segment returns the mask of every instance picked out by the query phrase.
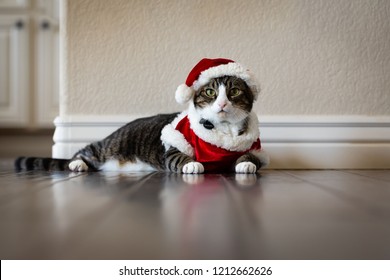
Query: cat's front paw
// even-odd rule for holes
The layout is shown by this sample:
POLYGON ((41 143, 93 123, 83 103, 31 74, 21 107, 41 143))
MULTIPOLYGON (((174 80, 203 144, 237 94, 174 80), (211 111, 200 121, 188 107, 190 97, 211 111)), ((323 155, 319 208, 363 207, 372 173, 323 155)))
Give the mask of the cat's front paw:
POLYGON ((235 168, 236 173, 243 173, 247 174, 256 173, 257 169, 256 165, 251 162, 247 161, 245 161, 236 165, 235 168))
POLYGON ((198 162, 191 162, 186 164, 185 164, 182 169, 182 173, 189 174, 197 174, 202 173, 204 172, 204 168, 202 164, 198 162))
POLYGON ((87 165, 84 161, 80 159, 76 159, 76 160, 71 161, 68 166, 71 171, 78 172, 83 172, 88 170, 88 166, 87 165))

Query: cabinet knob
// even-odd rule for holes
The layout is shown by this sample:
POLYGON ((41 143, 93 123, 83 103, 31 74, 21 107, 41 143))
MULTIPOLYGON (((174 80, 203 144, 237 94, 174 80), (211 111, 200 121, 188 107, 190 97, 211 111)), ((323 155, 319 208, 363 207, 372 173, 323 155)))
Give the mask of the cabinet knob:
POLYGON ((46 30, 50 28, 50 24, 48 20, 47 22, 46 20, 41 23, 41 28, 44 30, 46 30))
POLYGON ((24 27, 24 22, 22 20, 18 20, 15 24, 15 27, 18 29, 23 29, 24 27))

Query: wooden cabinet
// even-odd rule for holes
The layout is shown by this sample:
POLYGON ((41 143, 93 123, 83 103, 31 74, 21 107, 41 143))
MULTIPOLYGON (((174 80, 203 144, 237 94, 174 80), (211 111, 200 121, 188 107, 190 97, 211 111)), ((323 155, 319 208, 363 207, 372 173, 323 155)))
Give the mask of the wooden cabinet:
POLYGON ((59 107, 59 34, 58 1, 48 0, 25 1, 17 0, 0 0, 0 128, 8 127, 29 128, 52 128, 54 118, 58 115, 59 107))

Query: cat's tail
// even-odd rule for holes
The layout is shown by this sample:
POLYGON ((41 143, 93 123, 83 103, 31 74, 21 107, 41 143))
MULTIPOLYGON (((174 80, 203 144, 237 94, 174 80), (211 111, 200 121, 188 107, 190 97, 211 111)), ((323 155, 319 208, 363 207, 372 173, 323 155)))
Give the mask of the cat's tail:
POLYGON ((51 158, 31 157, 20 157, 15 160, 14 166, 16 171, 20 171, 25 170, 29 171, 32 170, 55 171, 60 171, 69 170, 68 166, 71 160, 69 159, 57 159, 51 158))

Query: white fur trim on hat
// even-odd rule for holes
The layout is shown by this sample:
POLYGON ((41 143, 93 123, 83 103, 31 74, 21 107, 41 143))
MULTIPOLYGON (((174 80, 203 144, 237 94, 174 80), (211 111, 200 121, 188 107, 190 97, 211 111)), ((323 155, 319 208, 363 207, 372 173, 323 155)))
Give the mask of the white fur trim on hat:
POLYGON ((210 82, 211 79, 220 77, 225 76, 234 76, 240 78, 245 81, 250 88, 256 100, 259 92, 258 84, 252 73, 246 68, 240 64, 235 62, 233 62, 226 64, 222 64, 218 66, 212 67, 202 72, 198 78, 191 87, 196 91, 200 89, 200 88, 210 82))
POLYGON ((193 88, 189 87, 185 84, 180 84, 182 85, 179 85, 175 93, 175 97, 176 101, 180 104, 184 104, 191 100, 195 92, 193 88))

